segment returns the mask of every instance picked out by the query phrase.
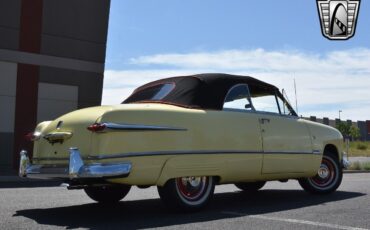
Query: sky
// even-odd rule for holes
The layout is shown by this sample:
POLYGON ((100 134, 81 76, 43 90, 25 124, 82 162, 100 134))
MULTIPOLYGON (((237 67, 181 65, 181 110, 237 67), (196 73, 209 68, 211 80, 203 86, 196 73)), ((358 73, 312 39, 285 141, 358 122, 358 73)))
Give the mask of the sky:
POLYGON ((322 36, 317 8, 315 0, 268 0, 260 1, 236 0, 111 0, 103 95, 103 104, 118 104, 124 99, 137 87, 145 83, 165 77, 212 72, 247 75, 273 84, 280 88, 284 88, 291 102, 295 105, 294 82, 296 80, 298 108, 298 115, 337 118, 341 109, 341 119, 370 120, 370 0, 362 0, 355 36, 347 41, 331 41, 322 36))

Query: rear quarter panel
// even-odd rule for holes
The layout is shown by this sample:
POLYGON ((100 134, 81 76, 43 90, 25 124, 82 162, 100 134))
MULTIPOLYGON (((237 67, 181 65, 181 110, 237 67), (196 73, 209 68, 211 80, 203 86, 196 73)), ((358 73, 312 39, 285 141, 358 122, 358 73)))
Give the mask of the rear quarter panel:
POLYGON ((256 153, 262 150, 262 142, 259 130, 258 119, 256 115, 242 113, 189 109, 166 105, 137 105, 133 104, 115 108, 101 117, 98 122, 111 122, 123 124, 139 124, 168 126, 187 129, 183 131, 115 131, 104 133, 96 133, 92 135, 92 155, 135 153, 185 151, 222 151, 216 154, 184 154, 136 157, 130 157, 124 160, 129 160, 133 163, 132 172, 128 178, 111 180, 115 182, 134 184, 156 184, 163 185, 168 179, 183 176, 211 175, 220 176, 222 184, 231 181, 255 180, 261 176, 262 153, 256 153), (228 153, 227 150, 238 151, 251 151, 247 154, 236 154, 228 153))

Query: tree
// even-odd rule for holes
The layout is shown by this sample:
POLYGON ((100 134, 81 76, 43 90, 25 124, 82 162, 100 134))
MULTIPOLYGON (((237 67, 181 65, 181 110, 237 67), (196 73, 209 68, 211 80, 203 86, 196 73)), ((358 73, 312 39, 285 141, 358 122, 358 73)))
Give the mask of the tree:
POLYGON ((355 126, 351 126, 349 130, 349 132, 350 136, 354 139, 353 140, 357 139, 361 136, 360 131, 360 129, 359 128, 355 126))
POLYGON ((341 132, 344 138, 348 137, 350 135, 350 131, 351 125, 346 122, 340 122, 336 124, 336 128, 341 132))

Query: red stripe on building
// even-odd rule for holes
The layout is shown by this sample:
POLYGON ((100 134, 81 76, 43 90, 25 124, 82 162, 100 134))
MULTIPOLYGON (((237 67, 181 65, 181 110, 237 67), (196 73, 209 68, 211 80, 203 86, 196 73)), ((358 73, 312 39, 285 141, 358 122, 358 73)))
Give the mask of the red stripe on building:
MULTIPOLYGON (((13 165, 14 169, 17 169, 19 165, 19 153, 21 149, 25 149, 32 153, 32 144, 24 139, 24 135, 31 131, 33 131, 36 125, 37 117, 38 86, 39 76, 39 66, 24 64, 19 63, 17 73, 16 99, 15 118, 13 165)), ((22 0, 20 24, 19 49, 20 51, 36 53, 40 53, 42 25, 43 0, 22 0)))
POLYGON ((21 11, 20 27, 20 31, 19 50, 22 51, 27 52, 40 53, 41 42, 42 22, 43 0, 22 0, 21 11))

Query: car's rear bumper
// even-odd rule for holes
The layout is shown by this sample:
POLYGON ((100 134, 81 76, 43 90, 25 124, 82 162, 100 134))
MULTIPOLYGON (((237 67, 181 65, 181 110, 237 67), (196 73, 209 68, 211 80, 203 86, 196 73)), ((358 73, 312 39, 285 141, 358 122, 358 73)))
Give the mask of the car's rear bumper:
POLYGON ((20 153, 20 157, 19 176, 24 177, 42 179, 99 179, 121 177, 126 177, 130 174, 131 170, 131 162, 113 163, 104 163, 84 164, 79 151, 77 148, 70 148, 69 165, 47 165, 31 164, 30 160, 27 154, 27 151, 23 150, 20 153))

